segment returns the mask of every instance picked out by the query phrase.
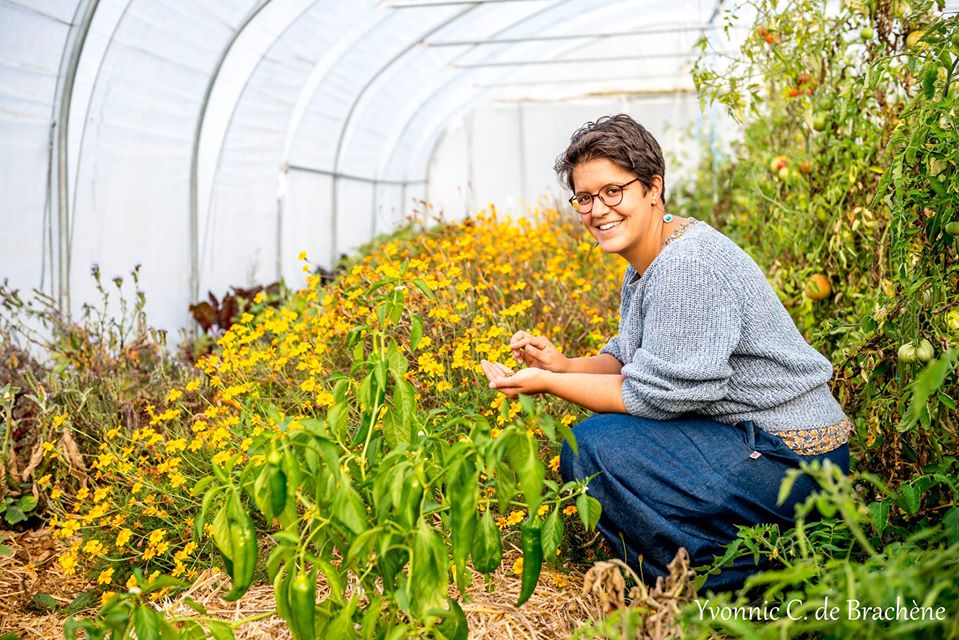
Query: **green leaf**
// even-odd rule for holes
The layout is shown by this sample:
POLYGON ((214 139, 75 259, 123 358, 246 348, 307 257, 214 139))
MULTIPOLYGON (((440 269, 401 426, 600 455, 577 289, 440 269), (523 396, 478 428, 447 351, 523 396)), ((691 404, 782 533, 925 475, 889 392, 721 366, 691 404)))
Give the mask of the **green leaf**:
POLYGON ((192 620, 187 620, 183 622, 183 626, 180 630, 180 636, 181 640, 206 640, 206 635, 202 627, 196 622, 192 620))
POLYGON ((471 551, 474 568, 481 573, 488 574, 495 570, 500 566, 502 559, 502 544, 499 531, 495 524, 489 509, 487 509, 480 520, 477 530, 474 536, 471 551))
POLYGON ((417 316, 413 315, 411 318, 411 328, 409 342, 409 347, 411 352, 416 350, 420 341, 421 341, 423 334, 423 324, 421 319, 417 316))
POLYGON ((412 582, 415 587, 412 595, 413 599, 414 612, 421 617, 430 609, 440 607, 447 601, 448 585, 448 557, 446 544, 436 529, 428 525, 422 518, 414 536, 410 569, 412 582))
POLYGON ((220 621, 211 620, 206 622, 207 627, 215 640, 235 640, 233 629, 228 623, 220 621))
POLYGON ((798 477, 802 474, 797 470, 789 469, 786 473, 780 485, 777 500, 777 506, 784 504, 792 490, 798 477))
POLYGON ((331 431, 337 438, 342 439, 347 435, 349 410, 347 402, 343 401, 332 406, 329 410, 326 417, 327 422, 331 431))
POLYGON ((232 560, 233 556, 232 540, 230 532, 230 526, 227 508, 227 504, 224 502, 213 521, 213 536, 215 544, 221 553, 228 559, 232 560))
POLYGON ((28 494, 21 497, 18 501, 18 507, 25 513, 32 511, 36 507, 38 502, 36 496, 35 498, 32 494, 28 494))
POLYGON ((207 611, 205 607, 193 598, 189 596, 185 596, 183 599, 183 603, 185 604, 195 611, 202 615, 207 615, 207 611))
POLYGON ((897 428, 900 433, 908 430, 915 426, 924 411, 928 409, 928 401, 932 394, 941 388, 947 376, 955 365, 957 354, 956 350, 950 350, 940 358, 932 360, 918 375, 910 386, 911 394, 909 408, 897 428))
POLYGON ((448 640, 468 640, 469 629, 467 620, 464 612, 457 601, 451 598, 448 599, 449 611, 438 614, 444 619, 437 630, 448 640))
POLYGON ((541 542, 544 558, 551 559, 555 557, 556 551, 562 543, 563 537, 563 522, 559 515, 559 508, 555 505, 550 513, 546 518, 541 529, 541 542))
POLYGON ((601 516, 602 508, 598 500, 590 496, 585 493, 581 493, 576 501, 577 510, 581 520, 587 530, 594 530, 601 516))
POLYGON ((568 426, 560 422, 558 428, 560 433, 569 444, 574 455, 578 455, 578 446, 576 438, 572 429, 568 426))
POLYGON ((943 518, 942 523, 950 545, 954 545, 959 543, 959 507, 954 506, 947 512, 943 518))
POLYGON ((884 499, 883 501, 870 503, 868 507, 870 515, 870 519, 876 531, 877 535, 881 536, 887 525, 890 511, 890 505, 889 501, 884 499))
POLYGON ((95 589, 88 589, 82 592, 59 612, 62 615, 72 615, 89 609, 94 607, 99 598, 99 592, 95 589))
POLYGON ((422 279, 416 278, 418 279, 414 279, 413 284, 430 299, 435 299, 435 294, 422 279))
POLYGON ((545 477, 545 466, 539 458, 538 443, 530 434, 524 431, 510 439, 508 454, 509 461, 517 473, 519 486, 523 493, 530 513, 535 513, 538 506, 542 499, 543 482, 545 477))
POLYGON ((519 394, 519 400, 523 413, 528 416, 531 416, 535 414, 535 403, 533 398, 525 394, 519 394))
POLYGON ((449 505, 449 518, 450 536, 455 567, 456 582, 461 593, 466 593, 466 562, 470 554, 477 523, 477 509, 479 485, 479 471, 469 458, 459 457, 450 467, 447 485, 447 501, 449 505))
POLYGON ((899 497, 901 498, 898 501, 901 507, 910 515, 914 515, 919 510, 920 496, 920 492, 917 487, 911 484, 905 484, 900 487, 899 497))
POLYGON ((11 556, 15 553, 9 547, 3 544, 0 544, 0 555, 5 556, 11 556))
POLYGON ((159 640, 160 636, 160 622, 158 613, 150 605, 142 604, 135 609, 134 614, 134 627, 138 640, 159 640))
POLYGON ((20 508, 14 505, 9 505, 4 515, 4 520, 10 525, 16 524, 25 520, 26 520, 26 516, 20 508))
POLYGON ((186 583, 168 575, 160 575, 145 586, 142 591, 143 595, 166 588, 177 589, 182 589, 188 586, 186 583))
POLYGON ((32 597, 32 601, 38 606, 43 609, 54 610, 58 607, 58 603, 51 595, 44 593, 35 593, 32 597))
POLYGON ((356 490, 350 484, 342 483, 334 497, 332 506, 335 517, 351 531, 357 535, 366 530, 367 526, 365 505, 356 490))

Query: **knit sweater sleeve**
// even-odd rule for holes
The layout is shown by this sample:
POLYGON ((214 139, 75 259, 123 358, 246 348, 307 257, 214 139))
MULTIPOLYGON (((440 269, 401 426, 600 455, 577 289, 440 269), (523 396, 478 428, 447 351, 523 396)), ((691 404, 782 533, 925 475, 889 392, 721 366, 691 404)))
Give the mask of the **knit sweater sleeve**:
MULTIPOLYGON (((620 318, 624 317, 632 299, 632 290, 624 285, 632 276, 633 272, 632 267, 628 267, 624 276, 621 291, 620 318)), ((621 363, 625 363, 620 336, 618 334, 610 339, 605 346, 601 348, 599 355, 608 353, 615 357, 621 363)))
POLYGON ((645 294, 641 346, 626 357, 621 373, 625 378, 622 394, 624 404, 629 414, 658 419, 668 419, 697 410, 724 397, 732 372, 730 357, 740 339, 743 316, 740 295, 725 278, 698 257, 685 256, 660 266, 647 285, 645 294))

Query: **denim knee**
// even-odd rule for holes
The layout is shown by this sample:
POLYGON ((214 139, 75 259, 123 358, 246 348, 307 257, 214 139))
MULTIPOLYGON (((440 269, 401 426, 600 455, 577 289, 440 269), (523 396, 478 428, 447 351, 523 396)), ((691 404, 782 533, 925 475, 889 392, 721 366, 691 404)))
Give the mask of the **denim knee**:
POLYGON ((560 474, 564 482, 584 479, 600 470, 598 462, 600 456, 596 449, 602 444, 601 427, 604 421, 603 414, 594 414, 580 423, 573 430, 577 445, 577 453, 574 453, 572 448, 568 441, 564 441, 560 453, 560 474))
POLYGON ((573 478, 573 469, 572 467, 574 454, 570 445, 569 442, 564 440, 561 448, 559 470, 563 482, 570 482, 573 478))

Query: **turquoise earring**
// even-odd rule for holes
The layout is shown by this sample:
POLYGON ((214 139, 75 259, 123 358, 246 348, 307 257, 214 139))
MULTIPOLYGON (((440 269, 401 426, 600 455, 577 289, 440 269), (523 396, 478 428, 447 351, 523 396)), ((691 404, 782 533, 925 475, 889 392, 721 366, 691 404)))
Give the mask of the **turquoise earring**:
POLYGON ((663 220, 665 223, 669 223, 673 220, 673 216, 671 214, 667 213, 663 215, 663 220))

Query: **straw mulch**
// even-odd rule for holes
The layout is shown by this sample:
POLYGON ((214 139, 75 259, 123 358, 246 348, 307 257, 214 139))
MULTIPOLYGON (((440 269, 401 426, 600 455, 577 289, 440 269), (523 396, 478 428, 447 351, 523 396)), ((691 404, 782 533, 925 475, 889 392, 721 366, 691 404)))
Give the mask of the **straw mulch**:
MULTIPOLYGON (((20 640, 46 640, 63 637, 62 628, 65 617, 52 612, 45 606, 45 598, 36 594, 47 594, 58 607, 65 607, 90 586, 86 578, 65 575, 56 561, 65 548, 62 542, 53 538, 49 529, 38 529, 21 533, 0 532, 0 542, 9 549, 10 554, 0 554, 0 633, 15 633, 20 640)), ((95 598, 91 605, 98 604, 95 598)))
MULTIPOLYGON (((688 566, 678 557, 673 576, 653 590, 635 587, 626 595, 619 568, 629 569, 617 561, 599 563, 586 574, 581 567, 570 565, 559 570, 545 566, 535 593, 521 608, 514 607, 520 589, 520 577, 512 572, 513 562, 521 555, 517 549, 507 549, 501 567, 492 577, 493 591, 486 592, 483 575, 476 573, 462 606, 469 622, 470 638, 482 640, 503 638, 530 640, 564 639, 587 620, 600 618, 607 612, 629 604, 647 607, 659 612, 649 622, 659 621, 647 630, 646 638, 672 638, 677 631, 672 624, 675 610, 696 593, 686 587, 688 566)), ((49 594, 59 607, 64 607, 92 585, 80 576, 64 576, 55 560, 65 547, 45 529, 16 534, 5 532, 3 542, 13 553, 0 556, 0 633, 14 632, 22 640, 62 638, 63 624, 67 616, 51 613, 35 600, 35 593, 49 594)), ((214 567, 201 573, 188 590, 156 605, 176 617, 190 617, 198 614, 184 602, 187 596, 205 607, 209 617, 236 621, 272 611, 274 607, 272 586, 266 583, 253 586, 244 597, 233 603, 224 602, 220 596, 228 590, 230 579, 214 567)), ((241 625, 235 632, 238 640, 269 637, 284 640, 291 638, 284 622, 274 615, 241 625)), ((96 600, 83 615, 90 615, 100 603, 96 600)), ((318 597, 325 597, 324 585, 318 584, 318 597)))
MULTIPOLYGON (((468 590, 469 600, 461 603, 470 627, 470 638, 482 640, 502 638, 532 640, 565 639, 588 618, 602 613, 603 607, 598 596, 592 594, 582 595, 583 573, 578 567, 566 573, 545 566, 538 586, 531 598, 520 609, 514 606, 520 590, 520 577, 512 574, 511 567, 520 554, 516 549, 505 552, 502 566, 493 576, 493 592, 486 593, 483 575, 474 572, 472 584, 468 590)), ((203 572, 189 589, 174 600, 160 603, 159 607, 177 616, 197 615, 184 601, 187 596, 204 606, 210 616, 230 620, 238 620, 275 609, 272 585, 264 584, 253 586, 243 598, 233 603, 226 603, 219 596, 229 589, 230 578, 213 568, 203 572)), ((237 640, 269 637, 284 640, 291 638, 284 622, 274 616, 242 625, 237 631, 237 640)), ((318 585, 318 598, 322 599, 328 593, 321 581, 318 585)), ((458 596, 454 588, 449 595, 458 596)))

